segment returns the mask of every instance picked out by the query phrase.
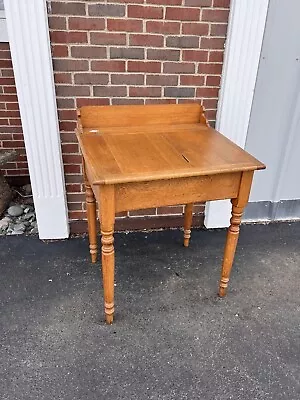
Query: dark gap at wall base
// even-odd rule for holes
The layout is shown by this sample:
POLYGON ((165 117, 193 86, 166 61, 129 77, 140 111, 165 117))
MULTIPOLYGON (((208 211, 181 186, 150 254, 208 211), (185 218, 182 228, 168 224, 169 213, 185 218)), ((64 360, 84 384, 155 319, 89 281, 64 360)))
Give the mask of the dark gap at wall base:
MULTIPOLYGON (((182 228, 184 223, 184 215, 177 216, 171 215, 169 216, 138 217, 120 218, 116 219, 115 231, 123 231, 130 230, 128 231, 141 230, 161 229, 164 228, 166 229, 171 228, 182 228)), ((80 220, 78 221, 70 221, 70 230, 71 234, 81 234, 87 232, 87 220, 80 220)), ((204 226, 204 214, 193 215, 193 221, 192 228, 200 228, 204 226)))

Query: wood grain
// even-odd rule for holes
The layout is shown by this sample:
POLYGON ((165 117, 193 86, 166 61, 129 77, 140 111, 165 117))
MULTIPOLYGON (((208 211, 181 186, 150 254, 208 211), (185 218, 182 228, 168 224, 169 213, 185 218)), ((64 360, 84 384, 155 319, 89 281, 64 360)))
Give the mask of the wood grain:
POLYGON ((112 323, 114 316, 114 224, 116 212, 170 205, 185 204, 184 231, 184 246, 188 246, 191 233, 193 202, 230 198, 232 202, 232 216, 227 236, 219 290, 220 296, 225 296, 238 239, 239 231, 243 210, 248 200, 254 170, 266 168, 263 164, 214 129, 210 128, 201 105, 193 103, 177 105, 117 106, 84 107, 79 111, 76 133, 84 159, 85 169, 86 194, 89 228, 90 250, 94 262, 96 254, 96 231, 95 196, 100 205, 99 217, 101 224, 102 265, 105 317, 107 323, 112 323))
POLYGON ((232 204, 232 216, 230 220, 230 225, 228 229, 224 253, 222 269, 220 282, 219 287, 219 295, 223 298, 226 294, 229 280, 232 267, 237 245, 240 230, 240 226, 244 208, 247 204, 251 188, 252 181, 253 175, 253 171, 248 172, 243 172, 242 177, 240 184, 238 197, 231 200, 232 204))
POLYGON ((218 175, 182 178, 174 179, 132 183, 115 185, 116 195, 116 212, 155 207, 160 206, 166 206, 205 201, 214 199, 216 200, 237 197, 241 176, 241 172, 218 175))
POLYGON ((132 105, 102 106, 86 106, 81 108, 80 111, 81 123, 83 128, 106 127, 120 127, 146 125, 151 125, 170 124, 174 125, 184 123, 204 123, 205 118, 203 114, 203 109, 201 105, 196 103, 190 104, 182 104, 176 105, 170 104, 164 105, 160 104, 154 105, 132 105))

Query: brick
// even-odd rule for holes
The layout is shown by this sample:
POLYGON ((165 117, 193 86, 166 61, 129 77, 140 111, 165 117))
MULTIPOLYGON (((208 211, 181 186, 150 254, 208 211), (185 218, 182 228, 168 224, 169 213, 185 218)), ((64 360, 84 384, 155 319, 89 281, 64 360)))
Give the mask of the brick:
POLYGON ((97 32, 91 32, 90 35, 91 44, 106 45, 122 45, 126 44, 126 34, 118 33, 97 32))
POLYGON ((1 43, 0 41, 0 50, 9 50, 9 43, 1 43))
POLYGON ((207 76, 206 79, 206 86, 220 86, 221 76, 217 75, 218 76, 210 75, 212 76, 207 76))
POLYGON ((61 30, 65 30, 67 26, 66 17, 61 17, 51 16, 51 14, 48 18, 49 22, 49 25, 50 29, 61 30))
POLYGON ((71 173, 77 174, 81 173, 81 169, 80 165, 64 165, 64 170, 65 174, 73 174, 71 173))
POLYGON ((64 45, 54 45, 56 46, 52 46, 52 56, 55 57, 68 57, 68 46, 64 45))
POLYGON ((0 53, 0 59, 7 59, 7 60, 11 59, 11 54, 9 50, 1 50, 0 53))
POLYGON ((99 59, 107 58, 106 49, 106 47, 86 46, 75 46, 71 47, 71 53, 72 57, 77 58, 99 59))
POLYGON ((207 109, 216 109, 218 104, 218 100, 216 99, 204 99, 203 102, 203 106, 207 109))
POLYGON ((79 107, 86 106, 92 106, 105 105, 109 105, 109 98, 77 98, 76 101, 76 107, 81 108, 79 107))
POLYGON ((18 99, 16 95, 8 94, 4 94, 6 95, 1 95, 1 101, 9 103, 17 103, 18 101, 18 99))
POLYGON ((149 4, 166 5, 182 5, 182 1, 184 0, 146 0, 146 3, 149 4))
POLYGON ((129 96, 136 97, 160 97, 161 95, 161 88, 159 87, 130 87, 129 90, 129 96))
POLYGON ((81 60, 61 59, 54 59, 53 62, 55 71, 65 72, 78 71, 86 71, 89 69, 89 65, 87 60, 81 60))
POLYGON ((198 48, 199 46, 199 38, 195 36, 170 36, 172 37, 167 37, 166 41, 166 45, 169 47, 186 48, 198 48))
POLYGON ((224 52, 222 51, 210 51, 209 54, 209 62, 223 62, 224 52))
POLYGON ((14 86, 4 86, 3 89, 3 93, 7 93, 7 94, 11 93, 12 94, 16 94, 16 87, 14 86))
POLYGON ((195 7, 211 7, 212 3, 212 0, 185 0, 185 4, 186 6, 195 7))
POLYGON ((24 141, 22 140, 14 140, 12 141, 6 140, 2 142, 2 146, 5 148, 20 148, 25 147, 24 141))
MULTIPOLYGON (((66 164, 81 164, 82 162, 82 156, 79 154, 71 154, 73 155, 67 154, 63 154, 63 162, 66 164)), ((75 124, 76 126, 76 123, 75 124)))
POLYGON ((153 35, 137 34, 133 34, 129 36, 129 45, 134 46, 155 47, 162 47, 164 44, 164 36, 160 35, 153 35))
POLYGON ((194 97, 195 93, 195 89, 193 88, 175 87, 166 87, 164 90, 164 95, 167 97, 177 97, 175 98, 182 97, 194 97))
POLYGON ((65 98, 61 99, 62 98, 57 98, 57 105, 59 109, 65 109, 74 108, 75 106, 75 100, 73 99, 69 99, 65 98))
POLYGON ((78 73, 74 75, 74 83, 76 84, 83 85, 104 85, 108 84, 109 79, 109 75, 107 74, 93 73, 78 73))
POLYGON ((150 208, 146 209, 130 211, 129 214, 131 216, 152 215, 156 215, 156 208, 150 208))
POLYGON ((0 85, 10 85, 14 86, 15 85, 15 81, 14 78, 10 77, 7 78, 6 76, 6 78, 0 77, 0 85))
POLYGON ((213 0, 213 5, 214 7, 223 8, 230 8, 230 0, 213 0))
POLYGON ((142 6, 136 5, 128 5, 128 17, 131 18, 155 19, 162 19, 163 17, 163 8, 161 7, 142 6))
MULTIPOLYGON (((76 175, 69 175, 65 177, 66 183, 83 183, 83 176, 80 174, 76 175)), ((67 134, 62 134, 61 136, 63 137, 63 136, 67 134)), ((75 137, 75 134, 74 135, 75 137)))
POLYGON ((19 106, 17 102, 15 103, 7 103, 6 106, 7 110, 19 110, 19 106))
POLYGON ((227 24, 211 24, 211 28, 210 35, 213 36, 225 37, 227 33, 227 24))
POLYGON ((13 77, 14 75, 12 68, 8 69, 2 69, 2 76, 5 77, 13 77))
POLYGON ((12 61, 10 60, 0 60, 0 68, 12 68, 12 61))
MULTIPOLYGON (((82 185, 80 184, 68 184, 66 185, 68 193, 77 193, 82 191, 82 185)), ((77 203, 73 203, 71 204, 75 204, 77 203)), ((80 204, 82 203, 78 203, 76 204, 80 204)))
POLYGON ((198 69, 198 73, 203 74, 215 75, 223 73, 222 72, 222 64, 204 63, 203 64, 199 64, 198 69))
POLYGON ((113 59, 144 59, 144 49, 142 48, 110 48, 110 58, 113 59))
POLYGON ((186 74, 191 73, 195 73, 195 65, 194 63, 190 63, 178 62, 179 63, 173 62, 166 62, 165 64, 164 62, 163 71, 165 73, 182 73, 186 74))
POLYGON ((211 98, 217 98, 218 96, 219 88, 213 88, 201 87, 196 90, 196 96, 202 98, 200 97, 211 98))
POLYGON ((135 85, 142 85, 144 82, 144 74, 112 74, 111 77, 111 82, 112 84, 116 84, 135 85))
POLYGON ((151 49, 147 50, 147 58, 153 60, 158 60, 175 61, 179 61, 180 57, 180 50, 159 49, 158 49, 151 49))
POLYGON ((121 105, 140 104, 144 104, 144 100, 143 99, 129 98, 113 98, 112 101, 112 105, 121 105))
POLYGON ((128 61, 128 71, 131 72, 151 72, 156 73, 161 72, 161 63, 159 62, 153 62, 133 61, 128 61))
POLYGON ((85 5, 84 3, 74 2, 51 1, 51 14, 70 15, 85 15, 85 5))
POLYGON ((208 35, 209 31, 209 24, 207 23, 183 23, 182 26, 182 33, 184 34, 191 35, 204 36, 208 35))
POLYGON ((121 61, 109 60, 107 61, 92 61, 91 66, 92 71, 96 71, 113 72, 125 72, 125 61, 121 61))
POLYGON ((50 34, 52 44, 53 43, 87 43, 87 33, 85 32, 76 32, 56 31, 52 31, 50 34))
POLYGON ((66 154, 70 153, 78 153, 79 151, 79 145, 76 143, 63 143, 62 146, 62 152, 66 154))
POLYGON ((74 121, 60 121, 59 123, 59 127, 61 131, 74 131, 76 127, 76 122, 74 121))
POLYGON ((93 90, 94 94, 94 96, 103 97, 114 97, 112 96, 125 97, 127 94, 127 87, 125 86, 94 86, 93 90))
POLYGON ((70 17, 68 20, 68 25, 70 30, 80 30, 84 31, 97 30, 103 30, 105 27, 105 19, 103 18, 86 18, 74 17, 70 17))
POLYGON ((182 57, 183 61, 189 61, 204 62, 208 61, 208 51, 200 50, 184 50, 183 53, 182 57))
POLYGON ((6 120, 5 118, 1 118, 0 121, 0 125, 3 125, 1 126, 5 125, 9 125, 9 121, 6 117, 6 120))
POLYGON ((204 9, 202 12, 202 19, 203 21, 216 22, 228 22, 229 10, 213 9, 204 9))
POLYGON ((0 118, 20 118, 20 113, 17 109, 17 111, 13 111, 3 110, 5 111, 0 111, 0 118))
POLYGON ((90 90, 89 86, 83 86, 65 85, 56 85, 56 92, 57 96, 65 97, 82 96, 89 96, 90 94, 90 90))
POLYGON ((75 120, 77 119, 77 115, 76 110, 72 109, 73 110, 59 110, 58 115, 60 120, 75 120))
POLYGON ((183 212, 183 206, 170 206, 168 207, 158 207, 157 210, 157 214, 160 215, 169 215, 182 214, 183 212))
POLYGON ((176 86, 178 83, 178 76, 176 75, 147 75, 146 78, 146 83, 147 85, 162 86, 176 86))
POLYGON ((200 47, 204 49, 210 49, 208 50, 215 49, 224 49, 225 41, 225 39, 223 38, 209 38, 203 37, 201 38, 200 47))
POLYGON ((124 5, 108 4, 92 4, 88 6, 88 14, 92 16, 104 16, 121 17, 125 16, 125 7, 124 5))
POLYGON ((141 20, 137 20, 133 19, 132 20, 128 19, 108 19, 107 22, 107 29, 110 31, 115 31, 136 32, 142 32, 143 28, 143 25, 141 20))
POLYGON ((72 77, 71 73, 55 73, 54 76, 55 83, 60 83, 71 84, 72 82, 72 77))
POLYGON ((198 21, 200 17, 200 9, 190 8, 185 8, 167 7, 166 12, 166 19, 169 20, 190 21, 198 21))
POLYGON ((78 146, 78 142, 76 137, 75 132, 69 133, 64 132, 60 134, 62 142, 64 143, 68 143, 75 144, 78 146))
POLYGON ((180 23, 178 22, 168 22, 162 21, 164 22, 158 21, 147 21, 146 24, 146 31, 149 32, 153 33, 170 34, 179 34, 180 32, 180 23))
POLYGON ((203 86, 204 84, 204 76, 194 75, 181 75, 180 78, 180 85, 187 86, 203 86))

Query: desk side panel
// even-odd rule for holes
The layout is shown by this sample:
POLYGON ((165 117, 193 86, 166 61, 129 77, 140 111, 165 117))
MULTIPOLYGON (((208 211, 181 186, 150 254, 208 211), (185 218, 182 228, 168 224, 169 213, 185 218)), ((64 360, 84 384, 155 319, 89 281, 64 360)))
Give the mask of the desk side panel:
POLYGON ((163 206, 201 202, 211 200, 215 200, 236 198, 238 194, 241 177, 241 172, 237 172, 208 176, 204 176, 144 182, 121 184, 115 185, 116 195, 116 212, 163 206))

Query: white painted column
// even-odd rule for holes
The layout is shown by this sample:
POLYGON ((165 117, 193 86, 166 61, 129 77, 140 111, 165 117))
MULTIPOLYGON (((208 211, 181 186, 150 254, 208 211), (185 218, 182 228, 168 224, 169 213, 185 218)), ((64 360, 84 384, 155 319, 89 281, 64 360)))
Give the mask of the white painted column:
MULTIPOLYGON (((241 147, 244 148, 247 135, 252 104, 262 45, 267 15, 269 0, 232 0, 231 3, 227 38, 218 107, 217 115, 216 128, 219 131, 241 147)), ((228 200, 220 201, 208 202, 206 206, 204 223, 207 228, 216 228, 229 226, 230 214, 231 206, 228 200)))
POLYGON ((69 230, 63 168, 54 82, 47 15, 46 0, 4 0, 5 10, 14 71, 27 156, 40 239, 57 239, 69 237, 69 230))

